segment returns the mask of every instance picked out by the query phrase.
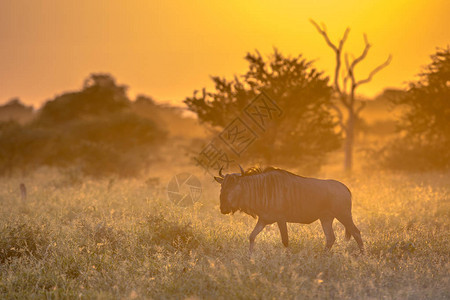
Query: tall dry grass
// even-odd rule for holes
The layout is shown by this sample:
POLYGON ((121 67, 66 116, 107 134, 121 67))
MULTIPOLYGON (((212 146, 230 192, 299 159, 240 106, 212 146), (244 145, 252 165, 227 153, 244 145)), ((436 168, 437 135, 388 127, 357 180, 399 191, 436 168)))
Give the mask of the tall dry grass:
POLYGON ((355 241, 345 242, 343 226, 335 221, 337 240, 330 254, 323 251, 325 240, 319 222, 309 225, 289 224, 290 252, 283 249, 277 226, 270 226, 258 236, 254 256, 248 257, 248 235, 256 222, 251 217, 241 214, 230 216, 221 215, 218 208, 218 188, 210 178, 202 177, 204 191, 200 202, 190 207, 178 207, 169 201, 164 192, 165 177, 161 178, 162 185, 149 184, 147 178, 136 179, 92 180, 61 175, 44 169, 27 177, 2 179, 0 183, 0 298, 182 298, 189 297, 210 298, 223 298, 376 299, 448 299, 450 295, 449 269, 450 211, 450 175, 437 173, 417 174, 384 173, 362 174, 348 178, 335 175, 351 188, 354 196, 353 213, 356 224, 361 230, 367 252, 364 256, 359 255, 355 241), (27 185, 28 195, 26 204, 21 202, 19 186, 22 181, 27 185))

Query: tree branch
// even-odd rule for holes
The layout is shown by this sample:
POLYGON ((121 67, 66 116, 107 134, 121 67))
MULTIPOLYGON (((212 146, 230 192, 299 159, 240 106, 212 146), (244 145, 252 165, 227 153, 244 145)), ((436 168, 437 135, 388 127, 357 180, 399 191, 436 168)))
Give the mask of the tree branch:
POLYGON ((367 36, 365 33, 364 36, 365 47, 361 55, 355 59, 354 58, 353 62, 352 62, 350 67, 352 70, 353 71, 356 65, 366 57, 369 50, 371 46, 368 41, 367 36))
POLYGON ((343 103, 346 108, 351 109, 351 101, 348 101, 347 84, 347 82, 350 78, 352 81, 352 85, 354 81, 353 72, 350 68, 349 65, 348 57, 348 53, 346 53, 344 57, 345 63, 345 70, 342 75, 343 79, 343 92, 340 93, 340 97, 339 100, 343 103))
MULTIPOLYGON (((348 59, 349 58, 345 57, 346 62, 346 67, 342 69, 341 75, 342 81, 342 88, 345 93, 347 90, 347 83, 350 78, 348 70, 348 59)), ((347 52, 346 55, 344 56, 347 56, 347 52)))
POLYGON ((366 107, 367 103, 366 101, 360 101, 360 105, 355 111, 355 116, 358 116, 361 111, 366 107))
POLYGON ((328 36, 326 32, 326 28, 323 26, 324 28, 322 29, 314 20, 310 19, 310 22, 314 25, 317 30, 324 38, 329 47, 331 47, 334 51, 338 51, 338 49, 331 41, 328 36))
POLYGON ((341 128, 345 131, 347 130, 344 122, 343 115, 342 111, 341 110, 338 106, 333 103, 330 104, 330 105, 332 109, 336 111, 338 119, 338 122, 341 128))
POLYGON ((348 36, 350 30, 351 29, 347 27, 343 35, 343 36, 339 42, 339 46, 338 47, 334 44, 330 40, 326 31, 326 27, 323 23, 321 28, 314 20, 310 19, 310 21, 317 30, 324 38, 327 44, 330 48, 332 48, 336 55, 336 63, 334 81, 335 90, 341 95, 343 93, 339 84, 339 73, 341 65, 341 55, 343 46, 348 36))
POLYGON ((339 43, 339 50, 342 50, 344 44, 347 38, 350 31, 350 29, 351 28, 347 27, 342 38, 339 43))
POLYGON ((346 53, 344 57, 345 59, 345 64, 347 72, 347 73, 344 79, 346 85, 346 81, 349 79, 351 79, 353 85, 354 79, 353 69, 350 66, 349 60, 348 57, 348 53, 346 53))
POLYGON ((378 66, 370 72, 369 76, 365 79, 356 82, 356 86, 367 83, 371 81, 374 75, 389 65, 392 59, 392 55, 389 55, 389 56, 386 61, 378 66))
POLYGON ((350 109, 350 102, 348 101, 347 94, 343 93, 339 96, 339 101, 346 107, 350 109))

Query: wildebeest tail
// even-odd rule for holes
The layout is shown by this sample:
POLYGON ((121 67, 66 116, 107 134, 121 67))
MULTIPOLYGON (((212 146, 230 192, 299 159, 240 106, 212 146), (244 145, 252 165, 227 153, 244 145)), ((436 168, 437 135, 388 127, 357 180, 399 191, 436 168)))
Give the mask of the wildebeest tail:
MULTIPOLYGON (((345 238, 348 242, 350 240, 352 235, 351 234, 347 227, 345 227, 345 238)), ((344 185, 347 189, 350 195, 350 209, 351 211, 352 199, 352 194, 349 188, 345 185, 344 185)))

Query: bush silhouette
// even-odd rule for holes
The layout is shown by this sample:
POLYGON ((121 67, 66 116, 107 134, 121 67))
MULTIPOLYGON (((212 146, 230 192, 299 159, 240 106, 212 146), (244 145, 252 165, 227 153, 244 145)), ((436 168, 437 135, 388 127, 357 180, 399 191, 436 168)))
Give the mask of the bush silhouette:
POLYGON ((97 177, 115 174, 119 176, 136 176, 155 159, 158 146, 165 140, 166 132, 150 119, 141 117, 131 111, 125 87, 116 85, 114 80, 110 75, 92 75, 86 80, 83 90, 79 92, 66 93, 45 104, 35 121, 25 125, 21 125, 15 122, 6 122, 0 123, 0 174, 10 174, 17 170, 26 171, 43 165, 52 166, 60 168, 75 167, 84 174, 97 177))
POLYGON ((410 83, 408 91, 402 97, 394 98, 393 103, 404 106, 407 110, 399 124, 400 137, 389 145, 382 153, 384 165, 393 169, 415 170, 450 169, 450 128, 447 123, 450 118, 450 46, 445 49, 438 49, 436 53, 431 56, 432 61, 419 76, 419 80, 410 83))

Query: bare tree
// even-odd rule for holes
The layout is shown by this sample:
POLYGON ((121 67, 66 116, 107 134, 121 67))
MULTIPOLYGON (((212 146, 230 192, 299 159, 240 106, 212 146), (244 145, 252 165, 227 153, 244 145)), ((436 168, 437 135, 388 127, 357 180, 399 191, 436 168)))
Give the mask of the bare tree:
POLYGON ((343 48, 349 34, 350 28, 346 28, 344 33, 338 44, 334 44, 330 39, 328 35, 324 24, 318 25, 314 20, 310 20, 317 30, 324 38, 327 44, 335 53, 336 64, 335 69, 333 86, 340 106, 334 103, 331 107, 336 111, 340 125, 345 134, 345 171, 351 171, 353 159, 354 132, 355 122, 361 111, 365 108, 366 102, 355 100, 355 91, 361 85, 370 82, 375 74, 390 64, 392 57, 391 55, 381 64, 372 70, 366 78, 360 80, 356 80, 354 70, 356 65, 366 58, 371 45, 368 41, 366 34, 364 34, 364 38, 365 46, 361 54, 357 57, 349 58, 349 54, 345 52, 344 59, 344 65, 341 71, 343 48), (346 111, 347 120, 344 120, 343 110, 346 111))

